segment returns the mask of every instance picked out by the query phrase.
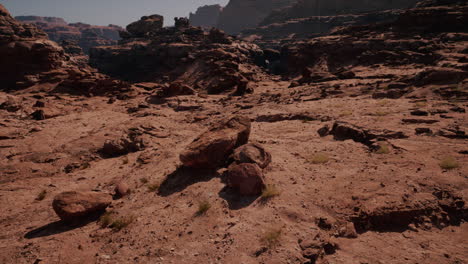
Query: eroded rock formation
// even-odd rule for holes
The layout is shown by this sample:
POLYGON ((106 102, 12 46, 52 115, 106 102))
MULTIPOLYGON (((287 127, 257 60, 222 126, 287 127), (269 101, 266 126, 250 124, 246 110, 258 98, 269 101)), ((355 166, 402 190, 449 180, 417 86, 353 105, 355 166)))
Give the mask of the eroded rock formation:
POLYGON ((75 41, 82 48, 85 53, 88 53, 90 48, 98 46, 118 44, 117 43, 120 38, 119 35, 119 31, 124 30, 119 26, 115 25, 101 26, 96 26, 83 23, 72 23, 68 24, 63 18, 50 17, 28 16, 17 16, 16 19, 24 23, 28 23, 36 25, 39 28, 46 32, 50 40, 60 43, 63 41, 75 41))
POLYGON ((89 63, 103 72, 112 76, 131 81, 142 81, 171 82, 180 81, 196 90, 214 94, 216 93, 233 92, 237 94, 242 94, 252 91, 247 82, 253 79, 258 68, 254 63, 262 58, 263 52, 255 44, 239 41, 216 29, 206 32, 199 28, 190 26, 187 19, 176 18, 176 27, 161 28, 162 22, 159 16, 154 15, 133 23, 127 27, 128 31, 120 33, 123 38, 121 45, 115 46, 98 47, 91 50, 89 63), (156 19, 147 19, 152 17, 156 19))

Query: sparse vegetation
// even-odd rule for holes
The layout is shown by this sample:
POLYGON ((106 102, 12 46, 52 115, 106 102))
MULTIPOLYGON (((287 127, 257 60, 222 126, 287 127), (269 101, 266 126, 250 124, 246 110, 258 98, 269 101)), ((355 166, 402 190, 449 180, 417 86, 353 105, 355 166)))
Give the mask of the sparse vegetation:
POLYGON ((377 105, 381 106, 385 106, 391 103, 390 102, 390 101, 386 99, 382 99, 384 100, 379 100, 377 103, 377 105))
POLYGON ((263 245, 268 248, 272 248, 278 245, 280 241, 282 233, 282 229, 280 228, 272 228, 263 234, 260 240, 263 245))
POLYGON ((427 102, 424 102, 420 101, 422 102, 417 102, 413 105, 416 107, 426 107, 427 106, 427 102))
POLYGON ((328 162, 329 160, 329 158, 327 154, 323 153, 317 153, 309 159, 309 163, 310 162, 314 164, 324 164, 328 162))
POLYGON ((160 184, 161 183, 153 183, 149 185, 148 186, 148 191, 151 192, 155 192, 159 190, 160 184))
POLYGON ((194 214, 197 216, 205 215, 207 212, 211 207, 211 205, 209 201, 207 200, 201 200, 198 205, 198 209, 196 213, 194 214))
POLYGON ((449 170, 458 168, 460 166, 457 160, 453 157, 451 157, 449 156, 442 159, 439 164, 442 169, 449 170))
POLYGON ((383 116, 386 116, 390 113, 383 111, 377 111, 371 115, 381 117, 383 116))
POLYGON ((339 117, 343 117, 350 116, 354 113, 351 111, 342 111, 339 115, 339 117))
POLYGON ((389 154, 390 152, 389 146, 387 144, 383 143, 379 143, 379 147, 378 148, 375 152, 377 154, 389 154))
POLYGON ((134 217, 132 216, 128 216, 124 217, 121 217, 113 221, 109 226, 111 228, 115 231, 117 232, 125 228, 129 225, 134 221, 134 217))
POLYGON ((279 196, 281 192, 278 189, 275 185, 266 185, 266 186, 263 190, 261 195, 261 199, 264 203, 265 202, 276 196, 279 196))
POLYGON ((134 221, 134 217, 133 216, 115 217, 113 212, 106 212, 100 217, 99 222, 100 226, 103 228, 109 227, 110 228, 117 232, 125 228, 129 225, 134 221))
POLYGON ((36 199, 37 201, 41 201, 44 200, 47 194, 47 191, 46 190, 42 190, 37 196, 36 199))
POLYGON ((148 179, 146 178, 141 178, 140 181, 142 184, 147 184, 148 183, 148 179))

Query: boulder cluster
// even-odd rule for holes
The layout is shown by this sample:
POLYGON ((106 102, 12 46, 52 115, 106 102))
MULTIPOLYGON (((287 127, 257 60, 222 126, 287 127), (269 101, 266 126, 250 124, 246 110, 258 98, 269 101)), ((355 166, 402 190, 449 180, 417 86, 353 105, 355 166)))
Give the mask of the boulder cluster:
POLYGON ((216 169, 230 164, 225 173, 228 187, 232 188, 242 195, 256 195, 260 194, 265 186, 265 180, 262 170, 270 164, 271 160, 271 156, 260 144, 248 144, 251 128, 251 122, 248 117, 235 116, 227 120, 216 124, 193 140, 180 155, 180 160, 184 166, 193 168, 216 169))
POLYGON ((241 95, 252 91, 252 87, 248 87, 248 82, 256 78, 256 74, 261 69, 255 64, 263 59, 263 51, 255 44, 239 41, 221 31, 216 29, 206 32, 200 28, 191 26, 186 18, 175 18, 175 27, 163 27, 163 18, 158 15, 144 16, 138 21, 134 22, 127 26, 127 30, 121 33, 122 39, 119 46, 96 47, 90 51, 90 64, 102 72, 121 79, 134 82, 144 82, 170 83, 179 81, 199 92, 212 94, 229 93, 241 95))

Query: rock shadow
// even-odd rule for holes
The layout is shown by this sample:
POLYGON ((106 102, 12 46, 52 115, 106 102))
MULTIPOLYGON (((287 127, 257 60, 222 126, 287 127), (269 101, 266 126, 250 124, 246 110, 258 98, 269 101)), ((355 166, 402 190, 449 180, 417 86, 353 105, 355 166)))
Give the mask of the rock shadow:
POLYGON ((161 184, 158 191, 158 194, 165 197, 173 194, 182 191, 189 186, 199 182, 207 182, 216 177, 220 177, 217 171, 213 169, 198 169, 181 166, 171 173, 166 178, 161 184))
POLYGON ((85 226, 90 223, 95 221, 99 218, 100 214, 96 214, 90 217, 82 219, 78 222, 74 223, 69 223, 61 220, 50 223, 30 231, 23 236, 27 239, 31 239, 50 236, 63 233, 85 226))
POLYGON ((221 198, 227 201, 230 210, 238 210, 247 207, 257 200, 259 196, 260 195, 252 196, 243 196, 239 195, 236 191, 231 188, 227 186, 225 186, 218 194, 221 198))
POLYGON ((156 95, 151 95, 145 99, 146 103, 155 105, 159 105, 163 104, 167 102, 166 98, 156 95))

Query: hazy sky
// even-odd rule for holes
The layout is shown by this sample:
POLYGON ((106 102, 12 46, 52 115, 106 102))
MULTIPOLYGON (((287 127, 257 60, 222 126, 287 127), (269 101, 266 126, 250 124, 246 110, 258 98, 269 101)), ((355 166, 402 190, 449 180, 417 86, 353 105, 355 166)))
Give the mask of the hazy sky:
POLYGON ((217 4, 226 5, 229 0, 0 0, 0 3, 4 5, 10 12, 14 16, 26 15, 49 16, 62 17, 68 22, 82 22, 97 25, 102 25, 115 24, 125 26, 131 22, 138 20, 143 15, 159 14, 165 16, 165 25, 173 24, 173 17, 188 16, 189 12, 194 12, 197 7, 208 4, 217 4))

